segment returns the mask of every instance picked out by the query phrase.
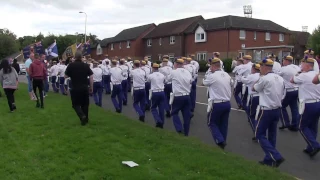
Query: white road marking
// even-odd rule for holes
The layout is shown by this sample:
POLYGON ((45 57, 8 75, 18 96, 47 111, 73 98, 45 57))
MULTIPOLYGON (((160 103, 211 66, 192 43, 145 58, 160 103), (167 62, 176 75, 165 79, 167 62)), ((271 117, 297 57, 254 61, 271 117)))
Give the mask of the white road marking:
MULTIPOLYGON (((231 110, 242 112, 244 112, 246 111, 234 108, 231 108, 231 110)), ((196 102, 196 104, 205 105, 207 106, 209 104, 206 103, 196 102)))

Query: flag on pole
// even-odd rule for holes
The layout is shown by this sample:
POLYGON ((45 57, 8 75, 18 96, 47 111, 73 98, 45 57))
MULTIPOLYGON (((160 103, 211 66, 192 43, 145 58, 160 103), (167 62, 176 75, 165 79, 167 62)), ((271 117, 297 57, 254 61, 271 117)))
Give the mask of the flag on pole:
POLYGON ((82 52, 83 56, 90 55, 91 51, 90 44, 90 38, 88 41, 84 43, 82 52))
POLYGON ((47 59, 49 59, 53 57, 58 57, 58 50, 56 40, 54 40, 54 44, 53 42, 46 50, 45 48, 45 54, 46 52, 47 59))
POLYGON ((69 56, 70 57, 74 56, 76 51, 77 51, 77 44, 76 43, 66 48, 65 52, 63 53, 62 58, 66 60, 69 56))
POLYGON ((30 55, 30 53, 35 53, 44 54, 44 51, 42 46, 42 42, 40 41, 35 43, 34 43, 27 46, 22 50, 23 52, 24 59, 28 59, 30 55))

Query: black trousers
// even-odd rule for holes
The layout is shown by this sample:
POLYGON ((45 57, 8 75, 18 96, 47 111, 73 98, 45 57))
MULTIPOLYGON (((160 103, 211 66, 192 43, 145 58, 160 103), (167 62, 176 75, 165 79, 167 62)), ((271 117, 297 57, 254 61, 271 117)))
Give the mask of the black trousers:
POLYGON ((15 106, 15 104, 14 106, 15 100, 14 95, 15 89, 13 89, 5 88, 4 91, 6 95, 8 103, 8 104, 10 111, 13 111, 15 106))
POLYGON ((39 103, 39 97, 36 90, 38 89, 40 97, 40 102, 42 107, 43 105, 43 96, 44 84, 44 80, 40 79, 34 79, 32 80, 33 90, 35 95, 37 99, 37 103, 39 103))
POLYGON ((80 119, 85 118, 88 120, 89 102, 89 90, 87 89, 83 90, 74 89, 70 90, 71 99, 73 108, 77 114, 80 119))

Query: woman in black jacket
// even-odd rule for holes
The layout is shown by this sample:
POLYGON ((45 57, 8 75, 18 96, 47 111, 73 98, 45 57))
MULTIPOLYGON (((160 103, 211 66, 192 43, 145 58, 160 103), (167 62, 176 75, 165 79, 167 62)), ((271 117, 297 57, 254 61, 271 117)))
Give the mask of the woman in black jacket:
POLYGON ((18 75, 20 72, 20 67, 18 63, 17 64, 17 59, 14 59, 12 65, 12 66, 16 71, 18 75))

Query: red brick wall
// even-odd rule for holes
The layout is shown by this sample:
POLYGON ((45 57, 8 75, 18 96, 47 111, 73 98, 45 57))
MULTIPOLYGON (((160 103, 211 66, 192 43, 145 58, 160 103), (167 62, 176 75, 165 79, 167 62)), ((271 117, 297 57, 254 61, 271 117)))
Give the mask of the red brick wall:
POLYGON ((91 58, 93 58, 95 60, 103 60, 104 59, 104 55, 107 54, 108 54, 108 50, 106 47, 101 49, 103 50, 102 53, 103 51, 102 55, 97 55, 96 52, 97 49, 95 48, 96 49, 91 49, 91 58))

